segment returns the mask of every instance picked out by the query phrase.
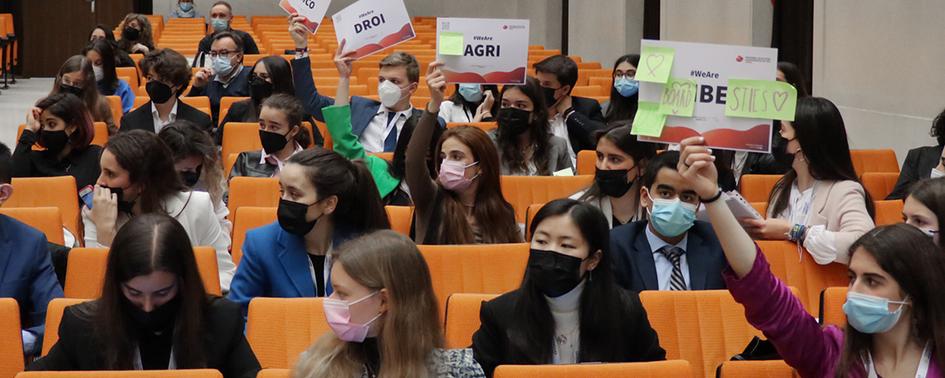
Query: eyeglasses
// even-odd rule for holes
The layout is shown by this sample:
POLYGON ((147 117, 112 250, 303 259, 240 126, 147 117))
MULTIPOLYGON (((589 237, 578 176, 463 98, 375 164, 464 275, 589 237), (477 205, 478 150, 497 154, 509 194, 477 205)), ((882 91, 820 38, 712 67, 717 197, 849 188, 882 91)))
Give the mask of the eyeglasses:
POLYGON ((210 51, 208 55, 212 58, 215 58, 219 56, 225 58, 230 58, 236 54, 238 54, 238 52, 234 51, 229 51, 225 50, 223 51, 210 51))
POLYGON ((614 80, 621 79, 632 79, 635 77, 635 73, 617 73, 613 75, 614 80))

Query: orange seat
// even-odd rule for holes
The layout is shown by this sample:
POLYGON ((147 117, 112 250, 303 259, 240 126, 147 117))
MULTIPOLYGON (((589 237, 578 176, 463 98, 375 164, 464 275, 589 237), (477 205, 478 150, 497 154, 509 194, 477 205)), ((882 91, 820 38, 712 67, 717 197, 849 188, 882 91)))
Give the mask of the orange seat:
POLYGON ((856 150, 850 150, 850 155, 857 175, 860 176, 868 172, 892 172, 899 173, 900 169, 896 155, 894 150, 890 149, 860 149, 856 150))
POLYGON ((81 303, 86 301, 86 299, 62 298, 55 298, 48 303, 45 322, 45 331, 43 335, 41 356, 45 356, 58 340, 58 333, 62 317, 65 307, 81 303))
POLYGON ((875 224, 877 227, 881 226, 894 224, 903 222, 903 216, 902 212, 904 204, 903 200, 881 200, 877 201, 873 201, 875 210, 875 224))
POLYGON ((592 85, 585 85, 583 86, 577 86, 573 88, 572 95, 577 96, 583 97, 588 96, 597 96, 605 94, 600 86, 592 85))
POLYGON ((106 96, 108 103, 112 113, 113 120, 116 125, 120 125, 120 121, 123 114, 123 110, 120 97, 112 95, 113 96, 106 96))
POLYGON ((388 162, 392 162, 393 158, 393 152, 377 152, 373 153, 369 153, 369 155, 377 156, 378 157, 383 159, 388 162))
POLYGON ((127 378, 223 378, 222 372, 214 369, 184 369, 182 370, 143 370, 121 371, 45 371, 23 372, 16 375, 16 378, 127 378))
POLYGON ((899 172, 866 172, 862 174, 861 181, 865 189, 875 201, 884 200, 892 191, 899 177, 899 172))
POLYGON ((768 360, 766 361, 726 361, 721 364, 720 378, 753 378, 757 377, 778 378, 799 378, 800 376, 789 366, 782 360, 768 360))
POLYGON ((198 108, 207 108, 207 109, 211 108, 210 98, 206 96, 192 96, 194 97, 187 96, 183 96, 178 98, 183 102, 193 107, 198 108))
POLYGON ((136 95, 134 102, 133 108, 136 109, 150 102, 150 98, 148 96, 144 95, 144 96, 140 95, 136 95))
POLYGON ((595 175, 596 171, 596 166, 597 156, 595 150, 580 150, 577 155, 577 160, 576 175, 595 175))
POLYGON ((501 294, 518 288, 523 278, 529 253, 529 244, 525 243, 509 244, 451 245, 422 245, 418 246, 429 268, 434 290, 438 300, 441 320, 445 317, 446 302, 450 295, 457 293, 501 294))
POLYGON ((116 72, 118 76, 123 76, 128 78, 129 80, 127 83, 131 89, 137 88, 141 85, 139 81, 139 75, 136 67, 116 67, 116 72))
POLYGON ((243 206, 236 209, 233 219, 233 231, 232 240, 233 240, 231 252, 234 264, 238 265, 242 256, 242 247, 248 231, 277 221, 277 207, 265 207, 243 206))
POLYGON ((809 254, 802 249, 799 254, 797 244, 787 241, 756 241, 770 265, 771 272, 786 284, 798 290, 798 298, 811 315, 818 316, 820 307, 819 300, 821 291, 828 287, 835 286, 845 286, 849 282, 847 266, 839 263, 833 263, 826 265, 818 265, 809 254))
POLYGON ((233 103, 247 99, 250 97, 222 97, 221 100, 220 105, 219 122, 221 122, 226 116, 229 110, 233 103))
POLYGON ((479 128, 484 131, 488 133, 490 131, 494 130, 498 127, 496 122, 451 122, 447 124, 447 128, 452 128, 462 126, 470 126, 479 128))
MULTIPOLYGON (((64 290, 64 296, 68 298, 89 299, 98 298, 101 294, 107 264, 108 250, 104 248, 75 248, 69 252, 64 290)), ((220 286, 218 269, 215 250, 210 247, 193 247, 198 270, 207 293, 218 296, 222 295, 220 286)))
POLYGON ((25 208, 4 208, 0 209, 0 214, 8 216, 40 231, 43 232, 48 242, 64 245, 64 237, 62 227, 62 219, 59 208, 53 207, 41 207, 25 208))
POLYGON ((40 207, 58 207, 62 218, 62 225, 80 240, 83 230, 80 226, 80 218, 79 203, 75 179, 73 176, 13 178, 12 183, 15 193, 3 204, 3 208, 40 207))
POLYGON ((446 303, 446 323, 444 328, 446 344, 446 348, 464 348, 469 347, 472 343, 472 335, 480 328, 480 319, 479 315, 482 302, 491 300, 497 296, 496 294, 478 294, 456 293, 449 296, 446 303))
POLYGON ((238 159, 239 155, 238 153, 231 153, 231 154, 224 156, 224 160, 223 165, 224 173, 228 178, 231 173, 232 168, 235 164, 236 160, 238 159))
POLYGON ((761 214, 763 215, 767 214, 767 208, 768 204, 765 200, 765 202, 750 202, 750 205, 757 211, 761 214))
POLYGON ((408 237, 410 236, 410 230, 413 219, 414 208, 410 206, 384 206, 391 225, 391 229, 408 237))
POLYGON ((0 298, 0 376, 10 377, 24 369, 24 363, 21 333, 20 331, 21 327, 19 306, 16 300, 12 298, 0 298))
POLYGON ((770 194, 775 185, 783 175, 768 175, 746 174, 741 177, 739 184, 739 193, 749 202, 767 202, 770 194))
POLYGON ((528 207, 526 211, 525 231, 526 235, 526 241, 531 241, 531 236, 530 232, 532 221, 537 213, 544 205, 544 203, 539 204, 533 204, 528 207))
POLYGON ((830 325, 834 325, 843 329, 847 323, 846 316, 842 308, 843 305, 846 301, 848 287, 844 286, 828 287, 823 291, 822 296, 821 322, 825 326, 830 325))
MULTIPOLYGON (((221 156, 228 156, 235 153, 260 150, 262 146, 259 136, 259 125, 256 123, 230 122, 225 125, 223 133, 221 149, 221 156)), ((303 126, 309 134, 310 141, 314 141, 311 124, 304 121, 303 126)))
MULTIPOLYGON (((291 370, 289 369, 263 369, 258 373, 257 378, 289 378, 291 370)), ((257 16, 254 16, 254 20, 257 16)))
POLYGON ((243 206, 268 207, 277 207, 279 200, 279 180, 275 178, 239 177, 235 177, 230 180, 230 190, 228 202, 229 214, 236 214, 236 210, 243 206))
POLYGON ((590 186, 595 176, 500 176, 501 187, 504 197, 515 209, 517 223, 525 223, 525 211, 531 205, 537 203, 545 203, 555 199, 568 197, 573 194, 590 186))
POLYGON ((331 332, 326 321, 322 304, 323 298, 269 298, 257 297, 250 301, 247 318, 246 337, 262 368, 276 368, 287 369, 293 367, 299 355, 324 334, 331 332))
POLYGON ((499 365, 494 372, 494 378, 537 378, 603 377, 612 378, 646 378, 669 377, 692 377, 694 372, 689 362, 681 360, 634 363, 597 363, 562 365, 499 365))

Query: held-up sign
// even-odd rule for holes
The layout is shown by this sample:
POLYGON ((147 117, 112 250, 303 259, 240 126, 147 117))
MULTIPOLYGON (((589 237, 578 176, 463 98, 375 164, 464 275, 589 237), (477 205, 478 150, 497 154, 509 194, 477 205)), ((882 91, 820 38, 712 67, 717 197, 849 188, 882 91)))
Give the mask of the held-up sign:
POLYGON ((457 83, 502 84, 524 84, 527 71, 529 28, 529 19, 482 19, 460 18, 437 18, 437 59, 444 63, 442 70, 448 82, 457 83))
POLYGON ((281 0, 279 4, 281 8, 290 14, 297 13, 301 16, 306 18, 304 24, 311 33, 315 34, 330 4, 331 0, 281 0))
POLYGON ((346 51, 356 51, 354 58, 359 59, 390 47, 415 38, 415 33, 405 6, 402 0, 360 0, 338 12, 332 16, 338 43, 346 40, 346 51))

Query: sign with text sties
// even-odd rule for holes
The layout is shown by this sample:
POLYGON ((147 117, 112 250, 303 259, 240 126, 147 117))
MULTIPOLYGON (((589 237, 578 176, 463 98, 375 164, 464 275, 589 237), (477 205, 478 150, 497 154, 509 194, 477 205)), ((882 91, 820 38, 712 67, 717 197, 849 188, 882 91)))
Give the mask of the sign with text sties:
POLYGON ((529 32, 529 19, 483 19, 461 18, 437 18, 437 59, 444 63, 442 70, 448 82, 455 83, 503 84, 524 84, 527 71, 529 32))

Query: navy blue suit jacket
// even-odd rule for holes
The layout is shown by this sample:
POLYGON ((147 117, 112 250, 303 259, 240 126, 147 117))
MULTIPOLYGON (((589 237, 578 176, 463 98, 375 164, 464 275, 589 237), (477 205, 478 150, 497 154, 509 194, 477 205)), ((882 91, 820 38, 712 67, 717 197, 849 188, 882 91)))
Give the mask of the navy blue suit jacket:
MULTIPOLYGON (((617 227, 612 230, 610 236, 611 254, 614 265, 615 278, 622 287, 638 292, 644 290, 659 290, 653 253, 646 236, 645 231, 649 221, 641 220, 617 227)), ((717 237, 710 223, 697 221, 688 232, 686 257, 689 268, 690 290, 703 290, 726 289, 721 272, 728 266, 723 250, 717 237)))
MULTIPOLYGON (((41 232, 8 216, 0 215, 0 297, 13 298, 18 302, 22 327, 37 336, 36 347, 40 347, 43 336, 47 305, 52 299, 62 297, 63 292, 52 265, 45 235, 41 232)), ((29 354, 37 351, 25 351, 29 354)))
POLYGON ((213 125, 218 124, 220 107, 222 97, 246 97, 250 95, 249 90, 250 85, 249 83, 253 68, 244 66, 241 72, 225 87, 213 77, 210 78, 208 84, 203 87, 192 87, 187 97, 202 96, 207 96, 210 101, 213 125))

